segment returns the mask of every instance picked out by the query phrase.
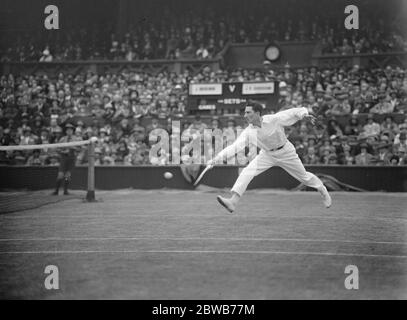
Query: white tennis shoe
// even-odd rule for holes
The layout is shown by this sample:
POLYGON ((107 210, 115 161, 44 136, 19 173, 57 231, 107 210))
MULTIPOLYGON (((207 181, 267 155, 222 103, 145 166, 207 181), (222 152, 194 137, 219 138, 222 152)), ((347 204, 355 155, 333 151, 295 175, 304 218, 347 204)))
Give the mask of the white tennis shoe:
POLYGON ((235 209, 235 206, 233 202, 229 199, 219 196, 217 196, 217 199, 220 204, 224 207, 231 213, 233 213, 235 209))
POLYGON ((332 202, 331 196, 330 196, 328 191, 326 187, 324 186, 318 191, 321 193, 323 200, 323 202, 326 208, 329 208, 331 206, 332 202))

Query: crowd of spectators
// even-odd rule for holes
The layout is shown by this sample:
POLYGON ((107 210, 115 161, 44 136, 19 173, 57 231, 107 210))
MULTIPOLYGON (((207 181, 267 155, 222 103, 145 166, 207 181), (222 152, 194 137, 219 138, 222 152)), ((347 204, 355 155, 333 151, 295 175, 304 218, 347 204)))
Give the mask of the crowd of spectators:
POLYGON ((118 32, 114 20, 92 25, 67 26, 57 32, 49 32, 30 30, 25 33, 12 32, 4 37, 0 54, 1 61, 40 61, 44 62, 82 60, 117 60, 128 61, 148 59, 213 58, 229 43, 242 43, 284 41, 318 41, 321 54, 341 54, 374 53, 407 50, 407 41, 404 33, 406 24, 396 5, 389 7, 393 10, 386 15, 381 3, 365 6, 361 2, 359 10, 364 14, 358 30, 345 30, 344 25, 344 8, 343 1, 332 1, 329 6, 321 6, 321 2, 292 0, 290 1, 257 1, 253 2, 237 1, 234 5, 228 2, 205 2, 195 7, 185 2, 175 6, 167 1, 160 1, 148 11, 142 12, 135 18, 131 17, 124 30, 118 32))
MULTIPOLYGON (((280 96, 276 110, 302 106, 319 116, 318 125, 313 127, 301 122, 286 130, 290 140, 294 143, 301 158, 308 164, 406 164, 407 100, 407 85, 406 70, 388 67, 383 70, 365 70, 355 66, 350 69, 286 69, 276 72, 269 70, 266 64, 264 71, 244 70, 211 70, 207 67, 194 76, 188 71, 179 74, 163 72, 154 75, 143 72, 124 71, 119 74, 95 74, 90 72, 73 75, 60 74, 54 78, 43 75, 20 76, 4 75, 0 77, 0 145, 22 145, 56 143, 64 134, 64 128, 67 123, 75 124, 75 135, 84 140, 96 135, 99 139, 96 150, 96 165, 117 165, 164 164, 171 160, 172 149, 168 154, 158 158, 149 158, 149 150, 156 141, 149 136, 152 129, 163 128, 173 135, 171 123, 174 119, 181 120, 182 126, 179 133, 194 135, 195 139, 203 139, 203 128, 219 128, 232 139, 225 139, 229 144, 244 125, 240 116, 225 118, 220 112, 214 112, 209 116, 188 120, 186 109, 188 82, 207 82, 279 80, 280 96)), ((30 152, 0 152, 0 162, 4 164, 58 164, 57 149, 30 152)), ((78 165, 87 161, 86 147, 77 156, 78 165)))

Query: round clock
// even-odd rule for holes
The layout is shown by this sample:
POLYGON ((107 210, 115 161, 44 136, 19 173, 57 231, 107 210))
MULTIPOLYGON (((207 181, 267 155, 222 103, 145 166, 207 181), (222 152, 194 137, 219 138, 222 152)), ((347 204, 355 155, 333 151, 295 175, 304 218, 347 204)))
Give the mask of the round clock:
POLYGON ((280 56, 280 49, 275 45, 270 45, 266 47, 264 54, 266 59, 270 61, 276 61, 280 56))

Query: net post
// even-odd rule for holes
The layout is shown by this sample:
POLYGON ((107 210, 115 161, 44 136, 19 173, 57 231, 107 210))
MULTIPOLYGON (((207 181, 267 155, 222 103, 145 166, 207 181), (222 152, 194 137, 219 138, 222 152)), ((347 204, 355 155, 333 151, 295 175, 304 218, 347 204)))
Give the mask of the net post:
POLYGON ((91 140, 88 146, 88 176, 87 191, 86 200, 90 202, 95 201, 95 175, 94 154, 94 142, 92 141, 91 140))

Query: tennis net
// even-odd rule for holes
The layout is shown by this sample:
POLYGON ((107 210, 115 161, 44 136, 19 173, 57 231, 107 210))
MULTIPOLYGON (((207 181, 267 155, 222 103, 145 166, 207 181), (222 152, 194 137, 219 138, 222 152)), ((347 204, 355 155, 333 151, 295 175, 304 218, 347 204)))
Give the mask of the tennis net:
MULTIPOLYGON (((95 198, 95 192, 94 187, 95 183, 94 162, 94 147, 97 140, 95 137, 88 140, 47 144, 24 145, 0 146, 0 157, 2 164, 1 185, 2 189, 12 189, 18 186, 24 186, 24 181, 11 181, 11 176, 16 177, 15 170, 21 171, 21 180, 29 174, 36 175, 35 179, 32 177, 26 181, 36 181, 36 189, 41 189, 46 187, 46 181, 51 181, 49 177, 43 175, 54 175, 56 170, 41 170, 41 168, 48 167, 59 167, 62 155, 64 153, 71 152, 68 150, 74 150, 75 159, 80 158, 81 163, 87 164, 87 192, 86 199, 92 202, 95 198), (6 174, 13 171, 13 175, 6 174)), ((30 186, 26 186, 27 189, 31 189, 30 186)))

